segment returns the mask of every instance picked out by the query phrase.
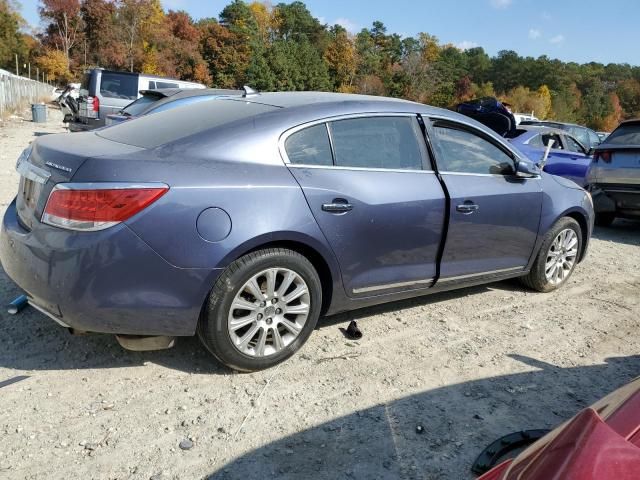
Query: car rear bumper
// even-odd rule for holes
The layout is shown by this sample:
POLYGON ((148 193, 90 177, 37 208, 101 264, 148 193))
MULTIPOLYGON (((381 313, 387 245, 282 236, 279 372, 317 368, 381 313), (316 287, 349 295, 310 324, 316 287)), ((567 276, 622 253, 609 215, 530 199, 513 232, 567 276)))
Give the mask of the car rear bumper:
POLYGON ((8 276, 27 293, 31 304, 63 325, 86 331, 117 334, 186 336, 194 334, 203 303, 220 270, 216 269, 181 269, 170 265, 125 225, 121 224, 100 232, 73 232, 38 223, 32 231, 27 230, 18 222, 15 199, 5 213, 0 234, 0 261, 8 276))
POLYGON ((594 210, 598 213, 602 213, 615 212, 616 216, 623 217, 637 218, 640 217, 640 185, 626 184, 628 185, 612 184, 592 184, 589 188, 593 198, 594 204, 594 210))

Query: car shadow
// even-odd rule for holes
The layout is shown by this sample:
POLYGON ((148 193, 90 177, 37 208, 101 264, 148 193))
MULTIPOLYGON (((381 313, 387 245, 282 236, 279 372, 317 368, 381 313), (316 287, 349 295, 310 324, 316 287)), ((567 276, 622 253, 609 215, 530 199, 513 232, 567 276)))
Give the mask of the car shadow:
MULTIPOLYGON (((270 443, 248 453, 218 468, 207 479, 215 480, 279 478, 284 479, 472 479, 470 467, 479 453, 494 440, 506 434, 525 429, 553 428, 587 406, 633 379, 640 370, 640 356, 607 359, 605 364, 563 368, 514 353, 511 358, 534 370, 527 372, 489 378, 433 389, 361 410, 270 443)), ((242 442, 244 436, 252 436, 248 425, 236 441, 242 442)), ((266 405, 265 412, 256 412, 256 418, 270 414, 266 405)))
MULTIPOLYGON (((0 337, 0 367, 22 370, 63 370, 78 369, 119 368, 143 365, 148 362, 185 372, 228 375, 234 372, 219 363, 209 354, 196 337, 180 337, 173 348, 167 350, 143 352, 134 352, 123 349, 113 335, 99 334, 71 335, 68 331, 31 307, 27 307, 17 315, 9 315, 3 306, 22 293, 0 269, 0 286, 4 288, 0 317, 3 333, 0 337)), ((321 318, 316 329, 330 328, 352 320, 358 320, 378 314, 424 306, 466 296, 481 294, 496 288, 507 291, 522 291, 523 287, 516 281, 505 281, 497 283, 423 296, 411 299, 393 302, 321 318)))
POLYGON ((621 219, 616 219, 610 227, 600 227, 596 226, 593 232, 593 237, 601 240, 637 246, 640 245, 640 221, 621 219))
POLYGON ((537 293, 522 285, 517 279, 511 279, 493 283, 424 295, 408 299, 384 303, 379 305, 358 309, 321 318, 318 322, 317 329, 335 325, 353 320, 358 321, 370 316, 400 311, 413 308, 426 306, 455 299, 483 294, 491 290, 501 290, 507 292, 527 292, 533 294, 537 293))

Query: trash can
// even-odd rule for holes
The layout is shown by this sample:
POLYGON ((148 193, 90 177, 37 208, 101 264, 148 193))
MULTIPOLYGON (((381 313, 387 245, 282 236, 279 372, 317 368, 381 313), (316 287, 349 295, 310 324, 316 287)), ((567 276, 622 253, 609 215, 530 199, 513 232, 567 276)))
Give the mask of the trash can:
POLYGON ((36 123, 46 123, 47 119, 47 106, 44 104, 32 104, 31 108, 32 112, 32 121, 36 123))

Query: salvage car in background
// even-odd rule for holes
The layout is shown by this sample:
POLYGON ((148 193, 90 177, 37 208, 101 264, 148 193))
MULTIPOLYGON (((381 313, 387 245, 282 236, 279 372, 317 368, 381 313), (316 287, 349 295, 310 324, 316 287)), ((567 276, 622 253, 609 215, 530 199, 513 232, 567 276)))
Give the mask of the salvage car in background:
POLYGON ((111 71, 100 68, 95 68, 85 73, 81 84, 78 102, 78 112, 74 119, 69 122, 69 130, 74 131, 86 131, 104 126, 107 115, 117 112, 139 97, 141 90, 172 88, 206 88, 202 84, 174 79, 138 73, 111 71))
POLYGON ((587 151, 599 145, 602 141, 598 133, 593 130, 583 126, 575 124, 545 120, 531 121, 533 120, 526 120, 521 122, 521 126, 532 125, 545 126, 565 131, 569 133, 574 139, 578 140, 587 151))
POLYGON ((542 172, 506 141, 482 125, 456 113, 401 100, 351 95, 307 92, 250 95, 197 103, 69 138, 68 134, 41 136, 20 157, 17 168, 21 175, 19 194, 6 211, 0 235, 0 259, 6 273, 28 293, 30 303, 59 323, 78 330, 116 334, 130 348, 144 336, 156 336, 158 346, 163 338, 197 334, 209 350, 223 363, 243 372, 267 368, 293 355, 309 337, 320 315, 515 277, 534 289, 548 293, 564 284, 585 255, 594 218, 590 196, 573 182, 542 172))
POLYGON ((567 178, 584 187, 586 183, 586 176, 591 160, 589 153, 580 143, 565 131, 547 127, 529 126, 520 126, 516 132, 517 137, 508 139, 514 145, 531 160, 537 164, 543 157, 547 146, 551 141, 552 145, 547 160, 544 166, 544 171, 549 173, 567 178))
POLYGON ((609 395, 583 411, 532 445, 513 460, 507 460, 479 478, 479 480, 545 480, 552 479, 575 480, 636 480, 640 471, 640 378, 609 395))
POLYGON ((594 199, 596 215, 596 224, 603 226, 609 226, 616 218, 640 218, 640 119, 623 122, 610 134, 602 144, 595 148, 593 159, 589 169, 587 182, 594 199))
POLYGON ((116 114, 111 114, 107 116, 106 121, 107 126, 133 119, 147 114, 156 113, 178 107, 183 106, 202 101, 212 100, 232 96, 240 96, 244 92, 237 90, 211 89, 162 89, 158 90, 144 90, 140 91, 141 97, 128 105, 116 114))

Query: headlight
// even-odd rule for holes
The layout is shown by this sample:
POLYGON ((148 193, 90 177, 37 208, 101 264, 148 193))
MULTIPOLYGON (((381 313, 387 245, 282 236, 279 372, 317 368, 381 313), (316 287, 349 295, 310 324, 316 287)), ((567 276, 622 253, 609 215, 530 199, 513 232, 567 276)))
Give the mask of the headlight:
POLYGON ((27 148, 23 150, 23 151, 18 158, 16 164, 16 169, 17 171, 21 163, 28 161, 29 158, 31 154, 33 147, 31 143, 27 148))

